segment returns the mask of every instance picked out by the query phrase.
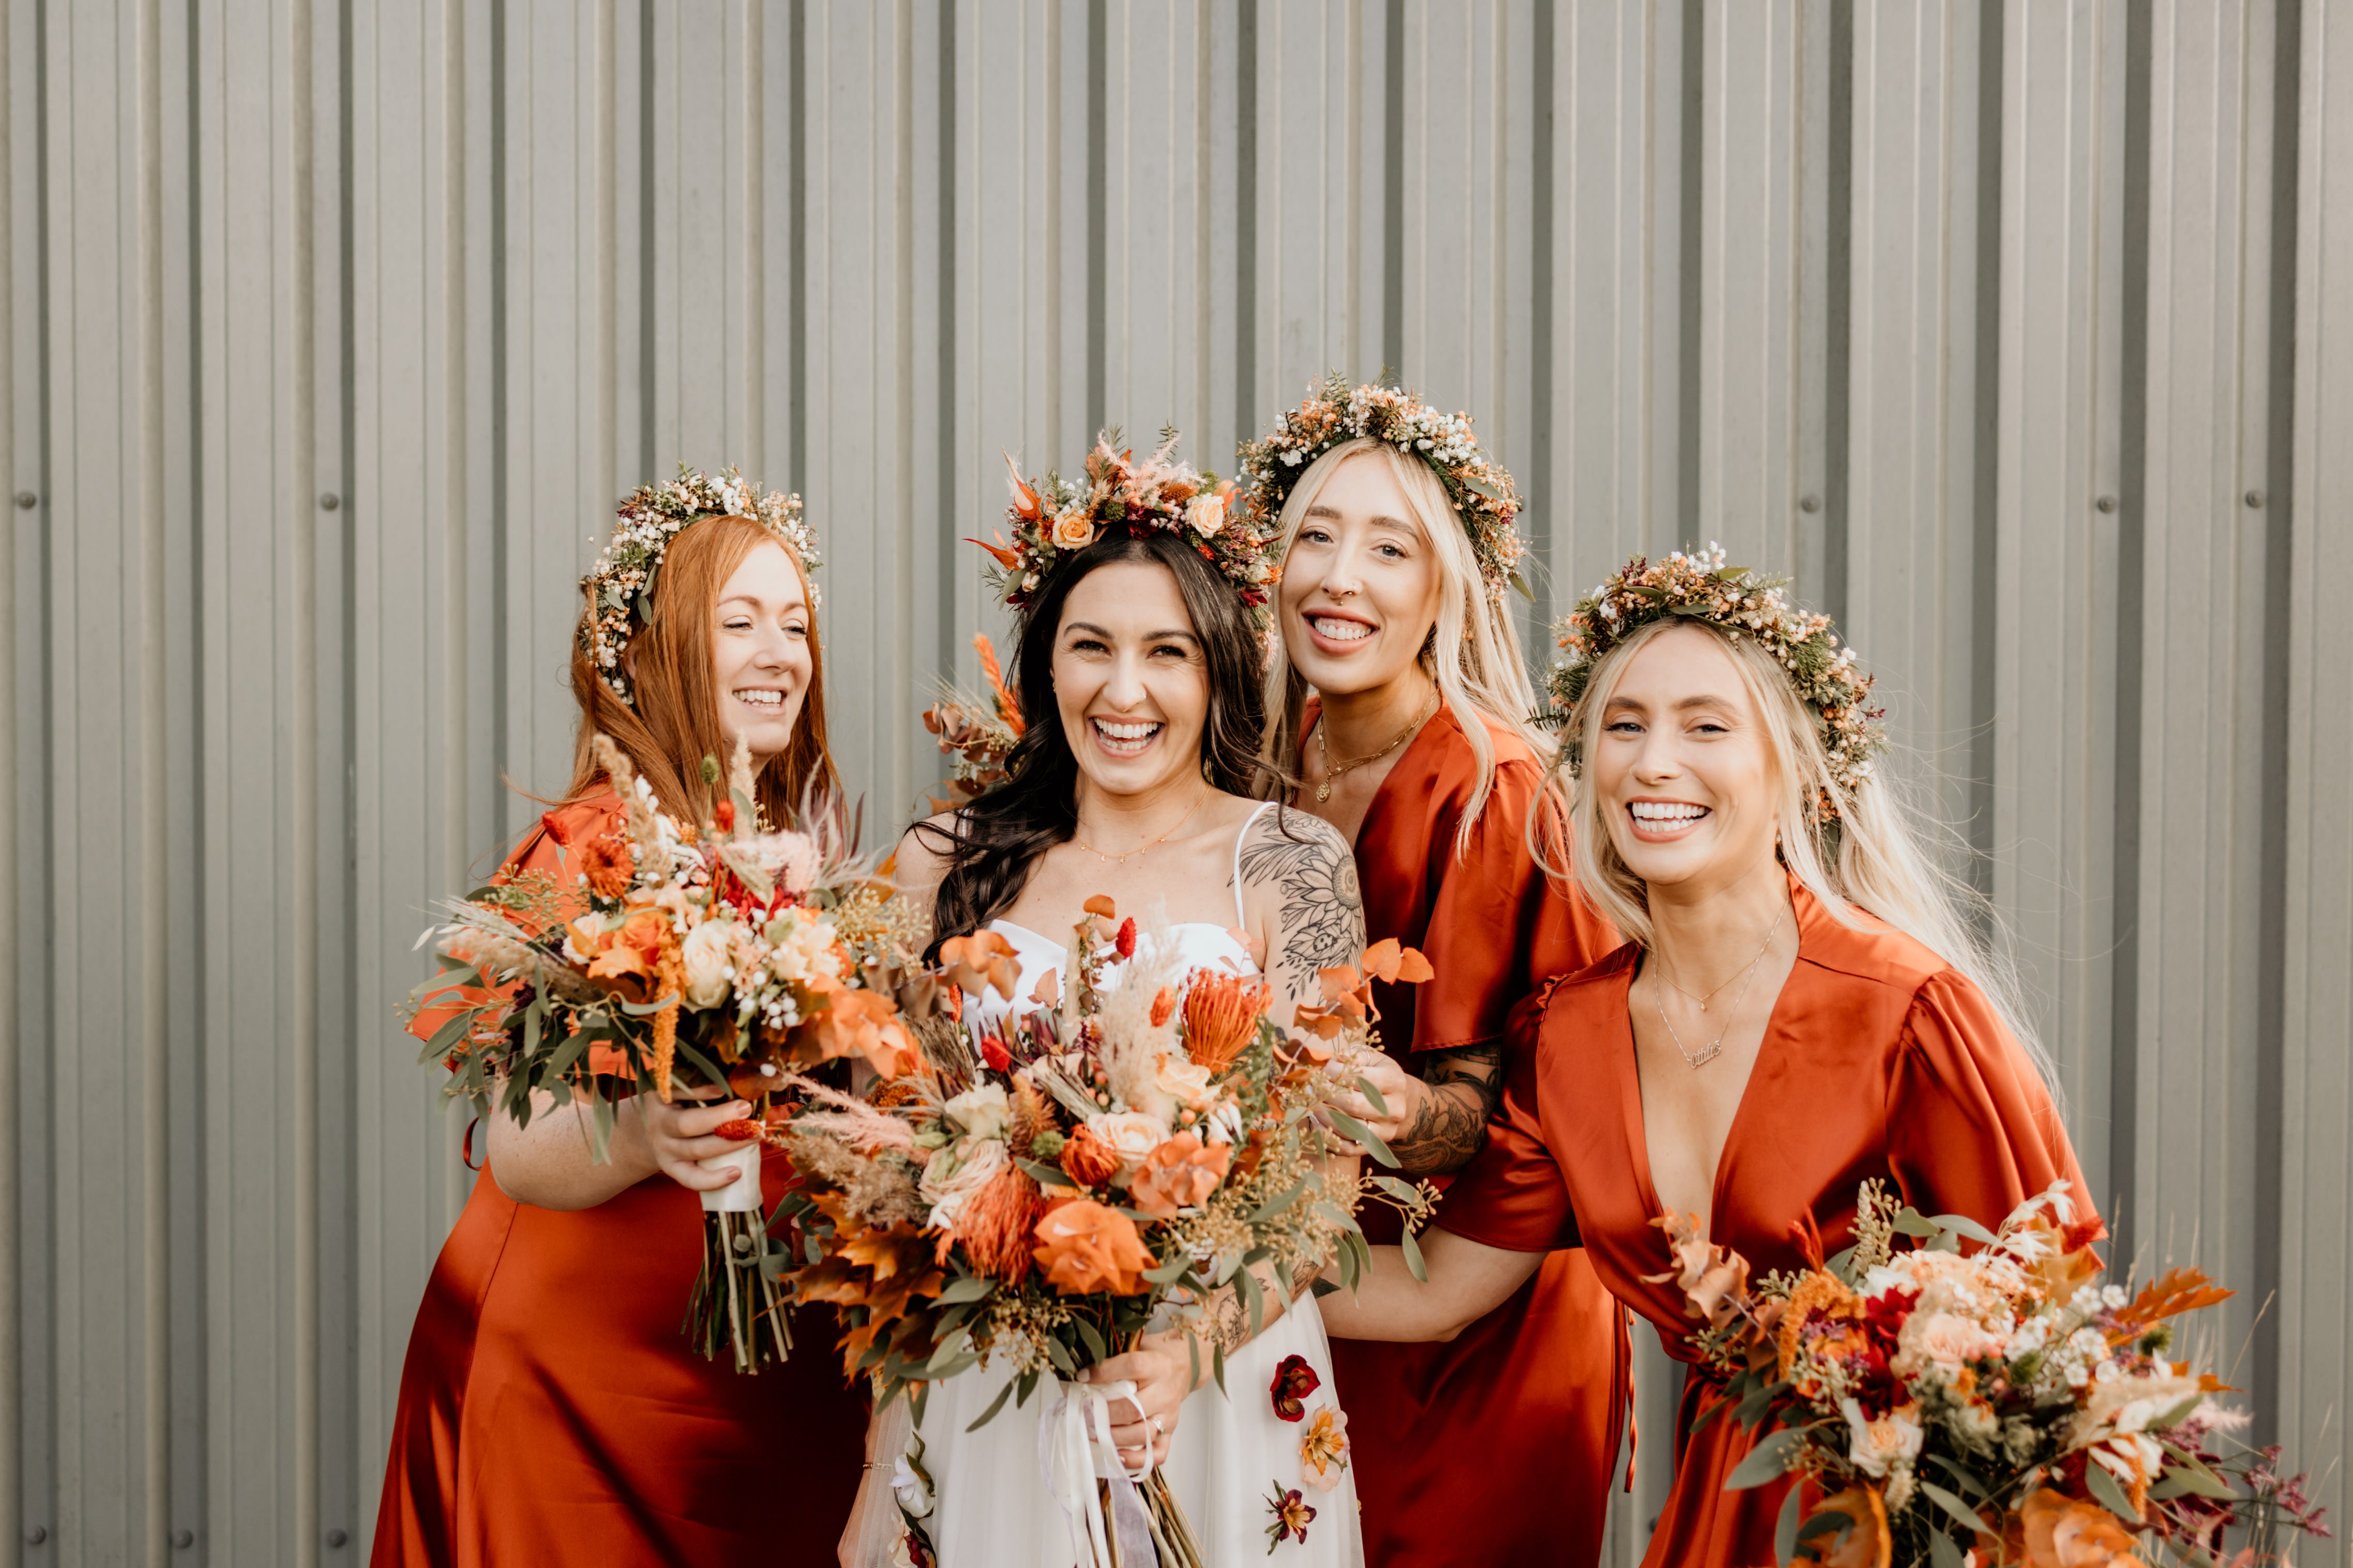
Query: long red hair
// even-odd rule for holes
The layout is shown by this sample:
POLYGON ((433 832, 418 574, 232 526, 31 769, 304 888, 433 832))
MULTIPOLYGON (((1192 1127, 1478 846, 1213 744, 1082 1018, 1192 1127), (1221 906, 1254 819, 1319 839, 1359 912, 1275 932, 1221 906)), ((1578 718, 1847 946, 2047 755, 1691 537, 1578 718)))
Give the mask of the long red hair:
POLYGON ((726 583, 757 546, 776 543, 791 560, 810 608, 810 677, 789 745, 760 769, 754 790, 766 821, 780 826, 799 820, 809 809, 833 810, 839 796, 838 774, 827 743, 821 646, 806 568, 793 547, 757 521, 738 515, 699 518, 674 536, 666 550, 652 592, 649 621, 632 637, 627 650, 635 706, 624 702, 605 684, 576 638, 571 663, 571 687, 582 710, 568 802, 588 798, 611 787, 592 755, 592 736, 601 732, 617 743, 653 790, 664 812, 684 825, 706 821, 720 792, 702 775, 705 756, 726 765, 733 746, 720 722, 713 641, 718 598, 726 583))

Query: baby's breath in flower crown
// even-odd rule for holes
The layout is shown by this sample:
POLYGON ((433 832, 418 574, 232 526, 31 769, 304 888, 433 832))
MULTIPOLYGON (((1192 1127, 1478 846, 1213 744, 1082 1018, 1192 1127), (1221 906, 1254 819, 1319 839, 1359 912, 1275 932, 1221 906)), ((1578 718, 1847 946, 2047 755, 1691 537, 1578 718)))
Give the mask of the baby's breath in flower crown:
POLYGON ((1506 584, 1528 592, 1516 569, 1527 548, 1514 524, 1521 505, 1512 477, 1481 449, 1466 413, 1448 415, 1404 390, 1379 384, 1351 386, 1338 373, 1329 373, 1296 410, 1282 415, 1273 431, 1241 449, 1245 511, 1270 539, 1279 537, 1281 512, 1299 478, 1316 458, 1334 447, 1362 437, 1381 440, 1429 464, 1464 524, 1490 597, 1499 600, 1506 584))
MULTIPOLYGON (((733 466, 709 477, 681 463, 678 476, 664 485, 641 485, 619 504, 617 524, 592 571, 582 581, 591 598, 577 637, 607 687, 626 704, 633 700, 622 658, 630 638, 648 623, 655 576, 671 541, 689 524, 706 516, 742 516, 762 524, 797 552, 805 570, 819 565, 813 531, 803 516, 800 495, 766 490, 744 479, 733 466)), ((813 610, 818 589, 812 581, 810 592, 813 610)))
POLYGON ((1139 464, 1113 429, 1103 433, 1085 461, 1083 486, 1074 486, 1051 469, 1039 481, 1026 481, 1008 456, 1012 498, 1006 515, 1013 536, 1010 543, 976 541, 998 562, 989 579, 1009 608, 1025 614, 1061 556, 1084 549, 1112 529, 1140 534, 1150 529, 1172 533, 1188 544, 1235 585, 1242 599, 1262 620, 1278 572, 1269 554, 1270 536, 1252 526, 1249 514, 1230 505, 1232 486, 1172 458, 1176 432, 1164 430, 1162 444, 1139 464))
MULTIPOLYGON (((1788 579, 1764 578, 1746 568, 1727 566, 1723 548, 1712 543, 1707 550, 1688 555, 1677 551, 1654 563, 1638 555, 1588 595, 1554 628, 1562 657, 1546 681, 1555 721, 1565 728, 1565 751, 1572 773, 1581 769, 1576 715, 1596 666, 1603 657, 1645 624, 1673 618, 1702 621, 1722 627, 1732 637, 1750 637, 1787 672, 1799 695, 1814 713, 1838 793, 1851 795, 1872 772, 1872 759, 1888 744, 1879 721, 1884 710, 1865 706, 1874 678, 1859 672, 1852 647, 1841 647, 1829 616, 1792 607, 1782 592, 1788 579)), ((1837 800, 1820 802, 1824 816, 1838 816, 1837 800)))

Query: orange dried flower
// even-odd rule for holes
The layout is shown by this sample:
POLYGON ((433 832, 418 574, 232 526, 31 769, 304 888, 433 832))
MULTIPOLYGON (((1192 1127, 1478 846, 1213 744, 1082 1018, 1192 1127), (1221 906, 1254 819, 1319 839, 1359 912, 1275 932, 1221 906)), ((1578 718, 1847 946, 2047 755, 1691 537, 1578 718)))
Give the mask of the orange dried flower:
POLYGON ((1098 1187, 1107 1183, 1119 1169, 1120 1160, 1115 1150, 1090 1128, 1082 1125, 1074 1131, 1065 1142, 1060 1161, 1060 1168, 1081 1187, 1098 1187))
POLYGON ((1153 1149, 1134 1177, 1130 1191, 1131 1206, 1159 1220, 1173 1218, 1179 1209, 1204 1204, 1225 1178, 1231 1162, 1231 1147, 1226 1144, 1205 1145, 1198 1135, 1183 1131, 1153 1149))
POLYGON ((1134 1222, 1117 1210, 1089 1200, 1075 1200, 1058 1205, 1038 1222, 1033 1232, 1039 1245, 1032 1252, 1037 1264, 1058 1291, 1065 1295, 1103 1293, 1122 1296, 1141 1295, 1149 1288, 1142 1273, 1157 1266, 1153 1257, 1144 1247, 1134 1222))
POLYGON ((2027 1568, 2146 1568, 2135 1551, 2136 1538, 2107 1509, 2043 1488, 2028 1496, 2021 1510, 2027 1568))
POLYGON ((975 1270, 1010 1284, 1018 1282, 1032 1266, 1030 1244, 1036 1226, 1047 1213, 1047 1202, 1037 1183, 1009 1163, 966 1200, 956 1221, 955 1239, 961 1242, 975 1270))
POLYGON ((735 1142, 744 1142, 761 1138, 763 1130, 758 1122, 744 1118, 738 1118, 723 1122, 713 1129, 712 1135, 735 1142))
POLYGON ((1171 988, 1163 985, 1155 994, 1149 1014, 1151 1026, 1157 1028, 1166 1025, 1174 1014, 1176 1006, 1176 997, 1171 988))
POLYGON ((582 875, 591 893, 601 899, 618 900, 627 893, 634 879, 634 862, 627 844, 618 834, 609 832, 592 838, 580 847, 582 875))
POLYGON ((1271 1002, 1271 990, 1261 981, 1239 975, 1205 971, 1196 975, 1184 1001, 1185 1041, 1188 1058, 1215 1076, 1225 1072, 1246 1047, 1256 1037, 1260 1020, 1271 1002))

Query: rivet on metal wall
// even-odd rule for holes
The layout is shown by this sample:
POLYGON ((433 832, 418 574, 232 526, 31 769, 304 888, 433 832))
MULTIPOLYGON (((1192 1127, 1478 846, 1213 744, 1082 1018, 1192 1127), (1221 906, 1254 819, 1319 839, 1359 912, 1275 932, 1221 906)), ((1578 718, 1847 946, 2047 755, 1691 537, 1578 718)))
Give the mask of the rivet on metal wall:
POLYGON ((37 1525, 26 1531, 25 1538, 28 1544, 37 1546, 45 1543, 49 1537, 46 1527, 37 1525))
POLYGON ((1799 499, 1799 505, 1801 511, 1810 514, 1820 512, 1821 506, 1821 500, 1818 495, 1807 494, 1799 499))
POLYGON ((2265 492, 2260 489, 2250 489, 2244 495, 2244 503, 2247 508, 2260 510, 2265 503, 2265 492))
POLYGON ((329 1530, 325 1538, 326 1544, 331 1548, 341 1548, 347 1544, 349 1538, 347 1533, 342 1527, 329 1530))
POLYGON ((30 510, 37 505, 38 498, 35 492, 28 490, 20 490, 14 495, 14 502, 17 509, 30 510))
POLYGON ((174 1531, 171 1540, 173 1547, 179 1550, 186 1550, 195 1544, 194 1531, 185 1529, 174 1531))
POLYGON ((334 492, 330 491, 322 493, 319 499, 319 504, 322 510, 332 512, 340 507, 340 497, 334 492))
POLYGON ((2117 499, 2110 495, 2102 495, 2095 500, 2096 510, 2104 513, 2114 513, 2117 509, 2117 499))

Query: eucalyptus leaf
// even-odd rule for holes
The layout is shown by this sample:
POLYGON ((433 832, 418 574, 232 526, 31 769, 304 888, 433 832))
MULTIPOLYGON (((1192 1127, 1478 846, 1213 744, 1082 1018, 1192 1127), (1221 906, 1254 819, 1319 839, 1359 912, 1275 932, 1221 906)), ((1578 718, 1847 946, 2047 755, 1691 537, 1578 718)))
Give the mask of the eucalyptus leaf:
POLYGON ((1917 1482, 1918 1490, 1956 1521, 1975 1533, 1983 1531, 1984 1521, 1964 1500, 1949 1490, 1933 1482, 1922 1479, 1917 1482))
POLYGON ((1399 1235, 1400 1247, 1409 1269, 1417 1280, 1427 1283, 1429 1279, 1426 1264, 1419 1243, 1410 1228, 1401 1228, 1399 1235))
POLYGON ((1083 1343, 1090 1364, 1097 1364, 1106 1359, 1105 1346, 1100 1332, 1087 1317, 1082 1314, 1075 1316, 1072 1320, 1083 1343))
POLYGON ((1400 1163, 1384 1141, 1355 1119, 1327 1105, 1324 1112, 1338 1131, 1362 1145, 1381 1163, 1392 1168, 1399 1168, 1400 1163))
POLYGON ((1355 1079, 1356 1085, 1377 1115, 1387 1116, 1388 1112, 1385 1098, 1368 1078, 1359 1074, 1355 1079))
POLYGON ((1909 1206, 1901 1209, 1892 1221, 1892 1227, 1896 1233, 1920 1239, 1931 1238, 1937 1234, 1939 1227, 1936 1223, 1909 1206))
POLYGON ((1246 1217, 1245 1224, 1257 1226, 1286 1211, 1308 1190, 1309 1183, 1303 1180, 1281 1194, 1261 1204, 1246 1217))
POLYGON ((987 1276, 970 1275, 957 1279, 946 1284, 936 1300, 943 1306, 978 1301, 989 1296, 997 1282, 987 1276))
POLYGON ((1788 1459, 1806 1436, 1803 1428, 1783 1428, 1763 1437, 1735 1468, 1724 1484, 1725 1490, 1746 1489, 1776 1482, 1787 1474, 1788 1459))
POLYGON ((1793 1487, 1788 1489, 1778 1517, 1775 1536, 1775 1560, 1778 1564, 1788 1564, 1794 1559, 1797 1547, 1797 1533, 1800 1514, 1802 1488, 1793 1487))
POLYGON ((927 1373, 935 1374, 963 1351, 970 1337, 967 1331, 960 1328, 942 1340, 926 1364, 925 1369, 927 1373))
POLYGON ((1516 571, 1507 574, 1506 582, 1528 602, 1533 605, 1536 602, 1532 589, 1521 574, 1516 571))
POLYGON ((1933 1532, 1928 1540, 1932 1568, 1965 1568, 1966 1559, 1960 1548, 1948 1537, 1940 1532, 1933 1532))
POLYGON ((2094 1460, 2085 1464, 2086 1489, 2095 1500, 2123 1521, 2134 1524, 2141 1523, 2141 1515, 2134 1508, 2123 1487, 2105 1466, 2094 1460))
POLYGON ((1797 1532, 1798 1541, 1801 1543, 1850 1529, 1854 1523, 1852 1517, 1841 1510, 1831 1509, 1820 1511, 1810 1516, 1797 1532))
POLYGON ((1966 1215, 1947 1214, 1933 1216, 1931 1223, 1959 1237, 1987 1245, 1994 1244, 1998 1239, 1996 1235, 1980 1223, 1966 1215))
POLYGON ((1014 1390, 1014 1384, 1008 1381, 980 1415, 964 1428, 966 1433, 976 1432, 997 1415, 1014 1390))
POLYGON ((1985 1482, 1958 1460, 1942 1454, 1929 1454, 1927 1458, 1947 1471, 1963 1489, 1968 1495, 1980 1499, 1990 1496, 1990 1489, 1985 1482))

